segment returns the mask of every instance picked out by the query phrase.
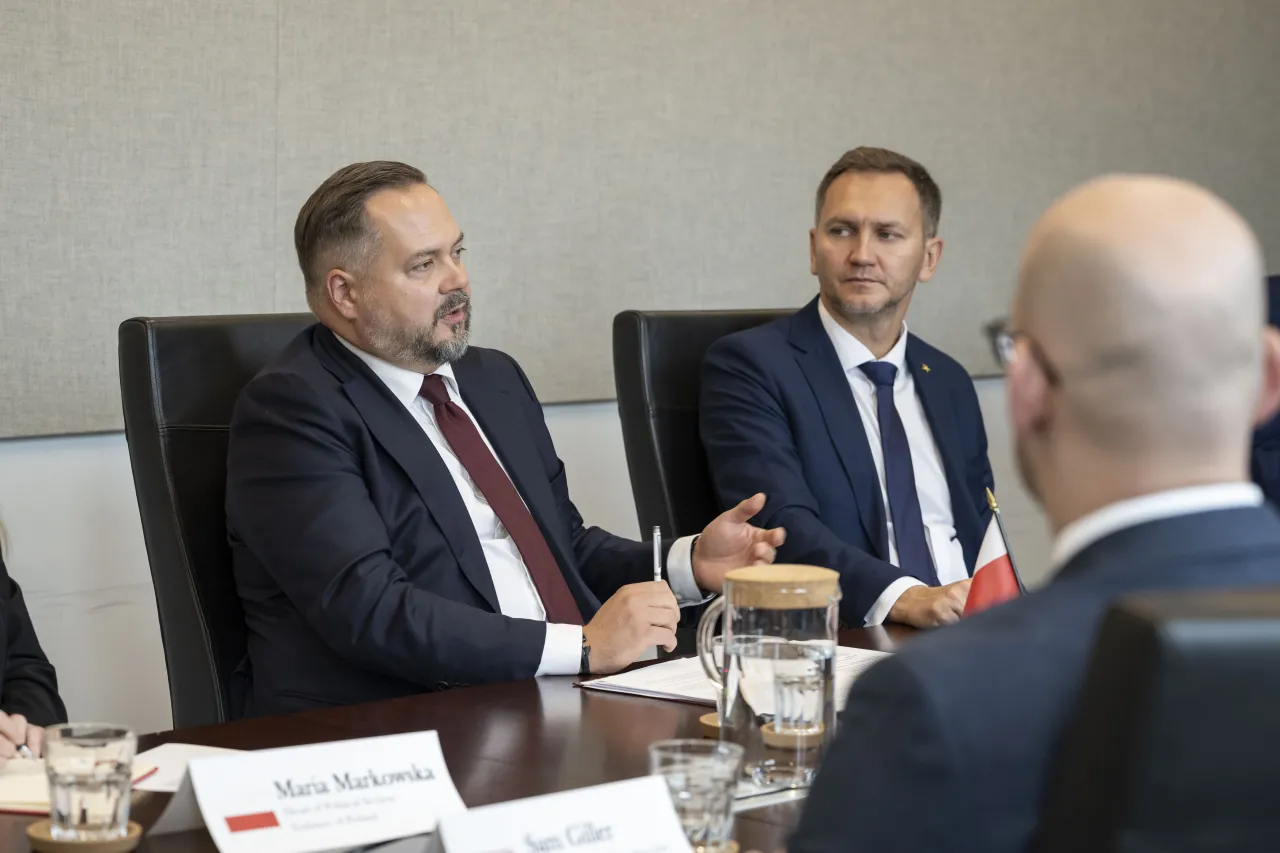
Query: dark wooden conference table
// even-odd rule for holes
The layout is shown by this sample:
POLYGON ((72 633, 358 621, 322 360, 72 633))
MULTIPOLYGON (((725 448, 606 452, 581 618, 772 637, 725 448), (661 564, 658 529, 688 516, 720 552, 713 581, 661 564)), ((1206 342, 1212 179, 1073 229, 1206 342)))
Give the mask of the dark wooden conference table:
MULTIPOLYGON (((139 751, 174 742, 253 750, 433 730, 438 730, 448 768, 465 804, 472 807, 556 792, 646 775, 648 745, 663 738, 700 737, 698 718, 709 710, 704 706, 578 689, 574 677, 546 677, 505 684, 470 687, 380 702, 145 735, 139 738, 139 751)), ((744 850, 780 850, 798 818, 802 801, 764 807, 742 813, 736 818, 735 835, 744 850)), ((204 830, 144 840, 138 850, 156 853, 206 853, 217 850, 204 830)), ((909 627, 842 630, 840 645, 889 651, 913 632, 909 627)), ((25 827, 37 818, 0 813, 0 851, 29 851, 25 827)), ((146 829, 158 818, 170 795, 135 793, 132 818, 146 829)), ((682 651, 693 648, 681 637, 682 651)))

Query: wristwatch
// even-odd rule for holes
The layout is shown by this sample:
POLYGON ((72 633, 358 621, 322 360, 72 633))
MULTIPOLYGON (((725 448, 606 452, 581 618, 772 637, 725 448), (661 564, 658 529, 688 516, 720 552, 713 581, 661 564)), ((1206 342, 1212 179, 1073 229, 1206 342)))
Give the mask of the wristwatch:
POLYGON ((584 632, 582 640, 582 644, 579 675, 590 675, 590 654, 591 648, 586 637, 584 632))

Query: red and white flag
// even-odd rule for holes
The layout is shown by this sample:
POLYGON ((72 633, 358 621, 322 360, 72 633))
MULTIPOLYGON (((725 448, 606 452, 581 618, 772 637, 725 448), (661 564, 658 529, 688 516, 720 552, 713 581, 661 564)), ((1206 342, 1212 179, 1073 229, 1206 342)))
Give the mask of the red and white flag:
POLYGON ((1021 589, 996 513, 993 512, 976 560, 976 566, 963 614, 966 617, 1019 596, 1021 589))

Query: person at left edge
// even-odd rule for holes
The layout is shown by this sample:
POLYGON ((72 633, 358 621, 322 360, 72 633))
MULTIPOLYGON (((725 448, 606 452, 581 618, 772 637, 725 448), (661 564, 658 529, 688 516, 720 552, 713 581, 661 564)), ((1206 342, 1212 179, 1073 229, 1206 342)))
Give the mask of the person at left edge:
POLYGON ((664 582, 654 582, 651 548, 582 524, 533 389, 517 363, 503 352, 468 345, 472 305, 461 230, 421 170, 385 160, 346 166, 323 183, 302 208, 294 230, 309 304, 319 319, 244 388, 230 428, 226 508, 236 582, 248 627, 246 714, 259 715, 394 697, 434 689, 552 674, 616 671, 656 644, 673 649, 680 606, 702 602, 731 568, 772 560, 785 534, 748 525, 765 500, 757 495, 716 519, 698 536, 676 540, 665 552, 664 582))
POLYGON ((56 672, 40 645, 21 590, 6 570, 3 552, 4 529, 0 525, 0 768, 9 759, 20 755, 19 749, 25 745, 36 757, 42 753, 45 726, 67 721, 67 712, 58 692, 56 672))

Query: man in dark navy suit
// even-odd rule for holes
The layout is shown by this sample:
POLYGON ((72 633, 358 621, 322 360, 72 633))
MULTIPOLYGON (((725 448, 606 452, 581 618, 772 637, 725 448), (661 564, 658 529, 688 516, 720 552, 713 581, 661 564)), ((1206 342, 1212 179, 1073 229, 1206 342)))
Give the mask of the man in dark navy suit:
POLYGON ((572 501, 537 398, 517 363, 503 352, 468 346, 471 303, 462 232, 421 171, 400 163, 374 162, 346 166, 323 183, 300 210, 294 237, 310 304, 320 322, 295 339, 241 394, 231 425, 226 508, 237 584, 249 630, 247 714, 269 714, 540 675, 615 672, 655 645, 673 648, 680 606, 701 602, 731 568, 772 560, 784 533, 749 526, 765 499, 754 495, 711 523, 701 535, 669 544, 660 581, 655 581, 651 548, 584 525, 572 501))
POLYGON ((1040 590, 913 642, 854 682, 836 741, 817 777, 789 849, 793 853, 856 850, 1008 853, 1029 849, 1064 732, 1076 705, 1096 629, 1110 601, 1127 593, 1161 589, 1234 588, 1280 584, 1280 520, 1247 475, 1250 427, 1280 406, 1280 332, 1265 326, 1262 252, 1248 225, 1220 199, 1191 184, 1157 177, 1114 177, 1087 184, 1056 203, 1034 229, 1022 263, 1011 323, 995 337, 1005 367, 1008 405, 1022 477, 1043 507, 1055 534, 1051 560, 1055 576, 1040 590))
POLYGON ((973 382, 959 363, 908 332, 904 319, 917 283, 932 279, 944 248, 937 232, 941 209, 941 191, 922 165, 898 153, 875 148, 859 148, 846 153, 823 177, 816 194, 816 225, 810 232, 811 272, 818 278, 820 296, 792 317, 723 338, 707 351, 702 374, 701 432, 715 486, 725 507, 760 491, 769 496, 760 520, 788 529, 780 560, 831 567, 841 574, 843 622, 861 627, 889 620, 925 627, 954 622, 963 611, 974 562, 991 513, 984 492, 993 486, 985 432, 973 382))

